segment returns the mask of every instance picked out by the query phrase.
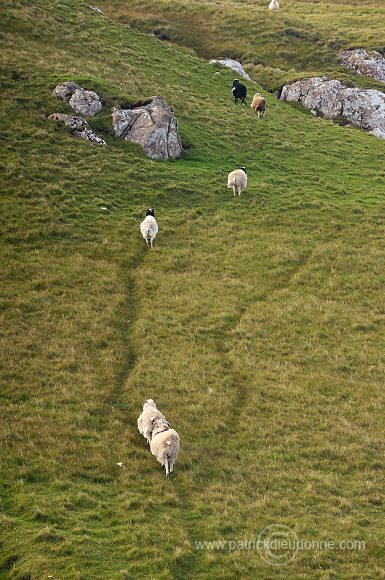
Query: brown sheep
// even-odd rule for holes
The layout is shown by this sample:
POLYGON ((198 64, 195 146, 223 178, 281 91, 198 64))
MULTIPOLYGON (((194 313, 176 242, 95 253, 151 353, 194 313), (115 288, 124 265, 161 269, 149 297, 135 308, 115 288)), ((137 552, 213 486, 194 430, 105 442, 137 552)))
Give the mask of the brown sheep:
POLYGON ((252 100, 251 108, 258 114, 258 118, 263 117, 264 117, 266 108, 266 100, 259 94, 261 93, 255 93, 253 97, 253 102, 252 100))

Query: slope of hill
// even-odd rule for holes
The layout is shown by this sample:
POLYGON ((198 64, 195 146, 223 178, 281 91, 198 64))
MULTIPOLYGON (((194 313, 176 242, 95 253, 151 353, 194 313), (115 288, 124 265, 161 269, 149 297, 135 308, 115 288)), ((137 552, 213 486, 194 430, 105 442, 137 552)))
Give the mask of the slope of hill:
POLYGON ((197 0, 193 2, 182 0, 149 0, 145 3, 140 0, 101 0, 98 5, 112 18, 123 24, 127 23, 140 30, 191 48, 200 56, 207 59, 223 55, 243 62, 248 72, 268 90, 274 91, 285 83, 303 76, 325 73, 349 84, 359 84, 366 87, 383 89, 383 85, 347 72, 339 66, 336 57, 338 50, 352 46, 361 46, 385 53, 384 38, 385 4, 378 0, 337 0, 332 2, 324 0, 282 0, 280 12, 271 13, 268 9, 268 0, 246 0, 240 3, 233 0, 197 0))
POLYGON ((268 115, 259 122, 249 107, 235 106, 228 95, 233 73, 225 71, 216 79, 210 66, 197 57, 94 12, 81 1, 14 0, 1 6, 2 172, 1 420, 0 425, 2 448, 0 578, 178 578, 293 577, 343 578, 383 576, 384 443, 384 310, 380 297, 384 280, 384 142, 358 130, 315 119, 267 94, 268 115), (139 147, 112 138, 109 111, 114 104, 159 93, 174 107, 184 142, 191 145, 177 162, 155 162, 146 158, 139 147), (46 114, 70 109, 51 95, 53 86, 70 79, 101 94, 104 109, 89 122, 109 144, 104 149, 76 139, 47 120, 46 114), (152 396, 181 435, 181 451, 174 476, 168 482, 137 431, 136 420, 144 400, 152 396), (287 526, 300 540, 365 542, 355 549, 301 549, 287 566, 277 568, 282 553, 270 558, 256 549, 229 549, 229 542, 252 541, 271 524, 287 526), (138 226, 149 205, 155 207, 160 230, 154 251, 147 251, 138 226), (249 188, 238 200, 226 187, 227 172, 242 163, 248 167, 249 188), (218 540, 226 543, 199 550, 199 542, 218 540))

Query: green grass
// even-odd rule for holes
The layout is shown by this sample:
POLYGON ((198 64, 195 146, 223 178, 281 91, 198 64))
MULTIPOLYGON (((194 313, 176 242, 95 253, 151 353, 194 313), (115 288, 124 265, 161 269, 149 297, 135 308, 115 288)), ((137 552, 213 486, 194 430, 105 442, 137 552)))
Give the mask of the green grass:
MULTIPOLYGON (((79 1, 15 1, 2 6, 1 141, 2 145, 1 282, 1 433, 2 450, 0 578, 110 579, 127 578, 384 578, 384 310, 381 297, 384 280, 384 142, 363 132, 312 117, 266 94, 269 107, 265 120, 258 121, 249 107, 235 106, 228 95, 233 73, 224 70, 217 80, 211 67, 194 55, 96 14, 79 1), (146 158, 139 147, 112 138, 108 111, 115 103, 145 98, 160 93, 175 109, 183 140, 191 145, 178 162, 155 162, 146 158), (285 568, 272 567, 255 551, 196 550, 196 540, 253 540, 269 524, 284 524, 306 540, 364 540, 365 550, 304 550, 285 568), (51 95, 52 87, 64 80, 74 80, 100 94, 105 108, 89 122, 108 142, 106 149, 72 138, 64 128, 46 120, 46 114, 70 109, 51 95), (181 451, 173 477, 168 482, 135 426, 144 399, 153 397, 181 435, 181 451), (153 251, 147 251, 138 226, 149 205, 154 206, 160 229, 153 251), (244 163, 248 166, 249 188, 238 200, 226 187, 227 172, 244 163)), ((368 36, 373 16, 360 33, 368 36)), ((320 12, 323 3, 311 5, 320 12)))
POLYGON ((364 87, 383 90, 383 84, 347 71, 338 64, 336 56, 339 51, 356 45, 385 53, 384 36, 385 4, 379 0, 357 0, 352 2, 348 0, 319 1, 311 0, 283 0, 279 12, 273 13, 269 10, 267 0, 247 0, 240 2, 225 0, 218 2, 211 0, 196 0, 192 2, 185 0, 100 0, 99 4, 111 18, 123 24, 128 24, 140 30, 189 48, 205 59, 226 56, 241 61, 251 76, 265 88, 273 92, 286 83, 307 76, 326 74, 349 84, 358 84, 364 87))

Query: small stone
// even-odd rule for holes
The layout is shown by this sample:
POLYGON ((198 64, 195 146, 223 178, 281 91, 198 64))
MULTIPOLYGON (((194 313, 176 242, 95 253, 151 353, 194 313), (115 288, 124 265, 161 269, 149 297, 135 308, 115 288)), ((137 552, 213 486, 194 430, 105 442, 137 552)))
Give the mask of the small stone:
POLYGON ((95 12, 100 13, 98 14, 104 15, 104 12, 102 10, 95 6, 89 5, 88 4, 88 8, 89 8, 95 12))
POLYGON ((219 64, 221 65, 229 68, 236 72, 238 75, 247 80, 251 81, 251 80, 250 76, 246 73, 242 66, 238 61, 231 59, 223 57, 219 57, 221 58, 211 60, 210 59, 209 64, 219 64))

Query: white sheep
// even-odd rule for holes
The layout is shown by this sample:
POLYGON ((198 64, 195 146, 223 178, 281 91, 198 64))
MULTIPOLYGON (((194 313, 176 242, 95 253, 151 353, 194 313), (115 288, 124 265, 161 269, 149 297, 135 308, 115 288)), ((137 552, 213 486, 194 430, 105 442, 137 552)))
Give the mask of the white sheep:
POLYGON ((153 242, 158 232, 158 226, 155 217, 153 208, 148 208, 146 212, 146 216, 144 220, 140 223, 140 230, 146 242, 147 247, 149 245, 153 248, 153 242))
POLYGON ((247 185, 247 178, 246 167, 243 166, 238 169, 233 171, 228 174, 228 181, 227 188, 233 188, 234 196, 239 195, 246 189, 247 185))
POLYGON ((158 462, 165 466, 166 476, 171 474, 179 452, 180 442, 180 438, 177 432, 170 427, 169 423, 165 420, 157 417, 153 422, 151 443, 150 444, 151 453, 155 456, 158 462))
POLYGON ((150 444, 151 440, 153 424, 154 419, 160 419, 165 420, 164 416, 157 408, 155 403, 153 399, 148 399, 143 406, 143 411, 139 417, 137 421, 138 429, 141 434, 146 438, 148 444, 150 444))
POLYGON ((276 0, 271 0, 270 4, 269 5, 269 9, 273 11, 278 11, 279 9, 279 2, 276 0))

